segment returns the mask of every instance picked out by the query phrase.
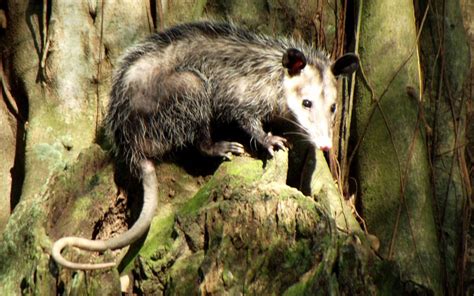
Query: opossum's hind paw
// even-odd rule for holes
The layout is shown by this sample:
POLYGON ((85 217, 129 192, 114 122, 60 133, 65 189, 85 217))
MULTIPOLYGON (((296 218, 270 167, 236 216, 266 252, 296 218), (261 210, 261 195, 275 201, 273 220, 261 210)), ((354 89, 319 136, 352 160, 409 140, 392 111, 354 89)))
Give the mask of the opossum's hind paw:
POLYGON ((274 149, 279 150, 277 149, 286 150, 287 148, 287 141, 285 138, 273 135, 269 132, 265 137, 262 144, 267 150, 269 154, 273 157, 274 155, 274 149))
POLYGON ((230 154, 240 155, 244 153, 244 146, 241 144, 237 142, 219 141, 221 142, 217 142, 210 145, 201 145, 201 149, 202 153, 203 153, 210 156, 222 157, 227 160, 230 160, 230 154))

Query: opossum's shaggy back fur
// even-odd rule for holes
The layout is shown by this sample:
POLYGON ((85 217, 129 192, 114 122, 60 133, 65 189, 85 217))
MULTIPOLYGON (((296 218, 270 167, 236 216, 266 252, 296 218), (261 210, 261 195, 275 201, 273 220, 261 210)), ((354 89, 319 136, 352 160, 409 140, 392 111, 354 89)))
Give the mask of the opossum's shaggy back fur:
POLYGON ((282 86, 284 71, 282 64, 282 57, 288 48, 297 48, 304 53, 308 65, 313 65, 323 77, 331 63, 326 55, 302 43, 289 39, 274 39, 247 31, 226 23, 201 22, 177 26, 165 31, 153 35, 127 52, 123 58, 114 76, 109 108, 106 120, 107 131, 114 140, 116 156, 126 161, 135 172, 141 160, 149 158, 160 158, 170 150, 188 145, 196 145, 196 141, 209 138, 211 122, 238 122, 251 119, 249 125, 259 125, 277 114, 284 114, 288 112, 282 86))

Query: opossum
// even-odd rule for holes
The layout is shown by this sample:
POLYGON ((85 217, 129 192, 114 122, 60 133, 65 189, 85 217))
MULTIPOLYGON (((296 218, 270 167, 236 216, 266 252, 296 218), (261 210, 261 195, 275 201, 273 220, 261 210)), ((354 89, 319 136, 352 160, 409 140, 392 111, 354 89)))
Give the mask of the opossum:
POLYGON ((115 156, 127 163, 132 173, 143 180, 144 200, 142 213, 132 228, 120 236, 106 241, 94 241, 73 237, 62 238, 54 244, 52 254, 57 263, 71 269, 92 269, 110 267, 115 263, 89 264, 73 263, 61 257, 61 250, 67 246, 74 246, 93 251, 102 251, 124 247, 143 235, 149 227, 156 208, 157 188, 153 160, 160 161, 167 153, 189 146, 194 146, 205 155, 228 158, 230 154, 238 155, 244 152, 244 147, 241 143, 229 141, 214 142, 212 126, 235 123, 272 156, 275 149, 285 149, 287 139, 264 131, 263 126, 280 117, 295 122, 299 129, 316 148, 326 150, 332 147, 332 127, 336 110, 336 76, 353 73, 358 68, 358 57, 353 54, 346 54, 332 63, 327 55, 302 42, 284 38, 272 38, 251 32, 228 23, 198 22, 179 25, 153 35, 127 52, 114 75, 108 111, 105 121, 105 126, 114 144, 115 156))

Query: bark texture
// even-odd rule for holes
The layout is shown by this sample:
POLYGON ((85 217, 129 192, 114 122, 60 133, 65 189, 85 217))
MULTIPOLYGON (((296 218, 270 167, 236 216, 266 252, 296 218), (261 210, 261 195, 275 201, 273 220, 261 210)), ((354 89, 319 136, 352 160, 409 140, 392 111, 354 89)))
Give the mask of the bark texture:
MULTIPOLYGON (((328 210, 326 203, 339 203, 345 212, 349 212, 333 184, 322 181, 331 174, 326 167, 314 176, 313 184, 320 189, 317 201, 286 185, 287 154, 279 151, 272 161, 265 162, 247 157, 240 157, 222 164, 211 178, 194 177, 181 168, 171 164, 158 165, 160 206, 146 239, 123 250, 100 255, 69 249, 65 254, 70 260, 85 262, 121 260, 120 267, 108 271, 80 272, 59 268, 48 255, 53 240, 67 234, 98 238, 111 237, 127 228, 123 195, 115 195, 113 167, 105 152, 99 146, 93 146, 82 153, 73 165, 53 178, 48 191, 33 205, 35 210, 20 206, 9 224, 17 228, 8 230, 7 243, 0 246, 1 270, 0 285, 5 294, 31 294, 48 295, 84 293, 90 295, 104 294, 119 295, 121 291, 149 294, 181 294, 214 293, 221 294, 252 293, 298 295, 331 294, 346 293, 364 295, 386 290, 408 291, 414 287, 401 283, 396 267, 379 260, 371 250, 371 242, 358 227, 341 232, 334 215, 341 216, 342 212, 328 210), (28 219, 19 213, 29 213, 28 219)), ((130 190, 128 196, 137 198, 130 190)), ((324 161, 321 153, 317 159, 324 161)))
POLYGON ((358 180, 358 191, 368 231, 380 239, 381 247, 379 252, 384 258, 398 262, 404 278, 426 286, 439 295, 443 293, 441 265, 433 207, 432 190, 430 183, 430 171, 428 154, 421 117, 422 112, 420 101, 421 84, 417 51, 417 34, 414 19, 414 8, 411 1, 360 1, 362 8, 359 52, 362 64, 357 83, 357 97, 354 110, 357 147, 356 172, 358 180))
POLYGON ((439 246, 444 267, 443 275, 446 285, 446 290, 454 295, 462 293, 463 279, 463 269, 464 236, 469 226, 468 222, 469 200, 470 191, 468 170, 465 158, 465 146, 466 108, 470 100, 469 95, 464 94, 463 90, 470 64, 469 49, 465 31, 462 21, 460 2, 456 1, 447 2, 441 1, 432 1, 430 6, 426 3, 420 7, 420 13, 426 9, 430 11, 427 18, 421 41, 422 49, 422 64, 425 81, 424 104, 427 111, 426 123, 430 128, 428 143, 430 150, 436 221, 438 225, 439 246))

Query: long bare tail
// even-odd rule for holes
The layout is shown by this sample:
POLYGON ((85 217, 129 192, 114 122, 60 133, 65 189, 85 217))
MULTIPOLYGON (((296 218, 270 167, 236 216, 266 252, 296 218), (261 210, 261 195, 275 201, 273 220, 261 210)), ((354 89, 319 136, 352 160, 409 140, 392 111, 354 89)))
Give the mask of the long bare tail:
POLYGON ((155 171, 155 167, 152 161, 148 160, 144 160, 140 163, 142 174, 142 179, 144 191, 143 206, 139 217, 131 228, 117 237, 107 240, 93 240, 77 237, 65 237, 58 240, 53 244, 52 251, 52 257, 58 264, 70 269, 90 270, 108 268, 115 266, 116 262, 99 263, 95 264, 79 263, 75 263, 67 260, 61 255, 61 251, 68 246, 73 246, 84 250, 93 251, 103 251, 121 248, 131 244, 143 235, 149 227, 156 211, 158 195, 157 192, 157 180, 155 171))

